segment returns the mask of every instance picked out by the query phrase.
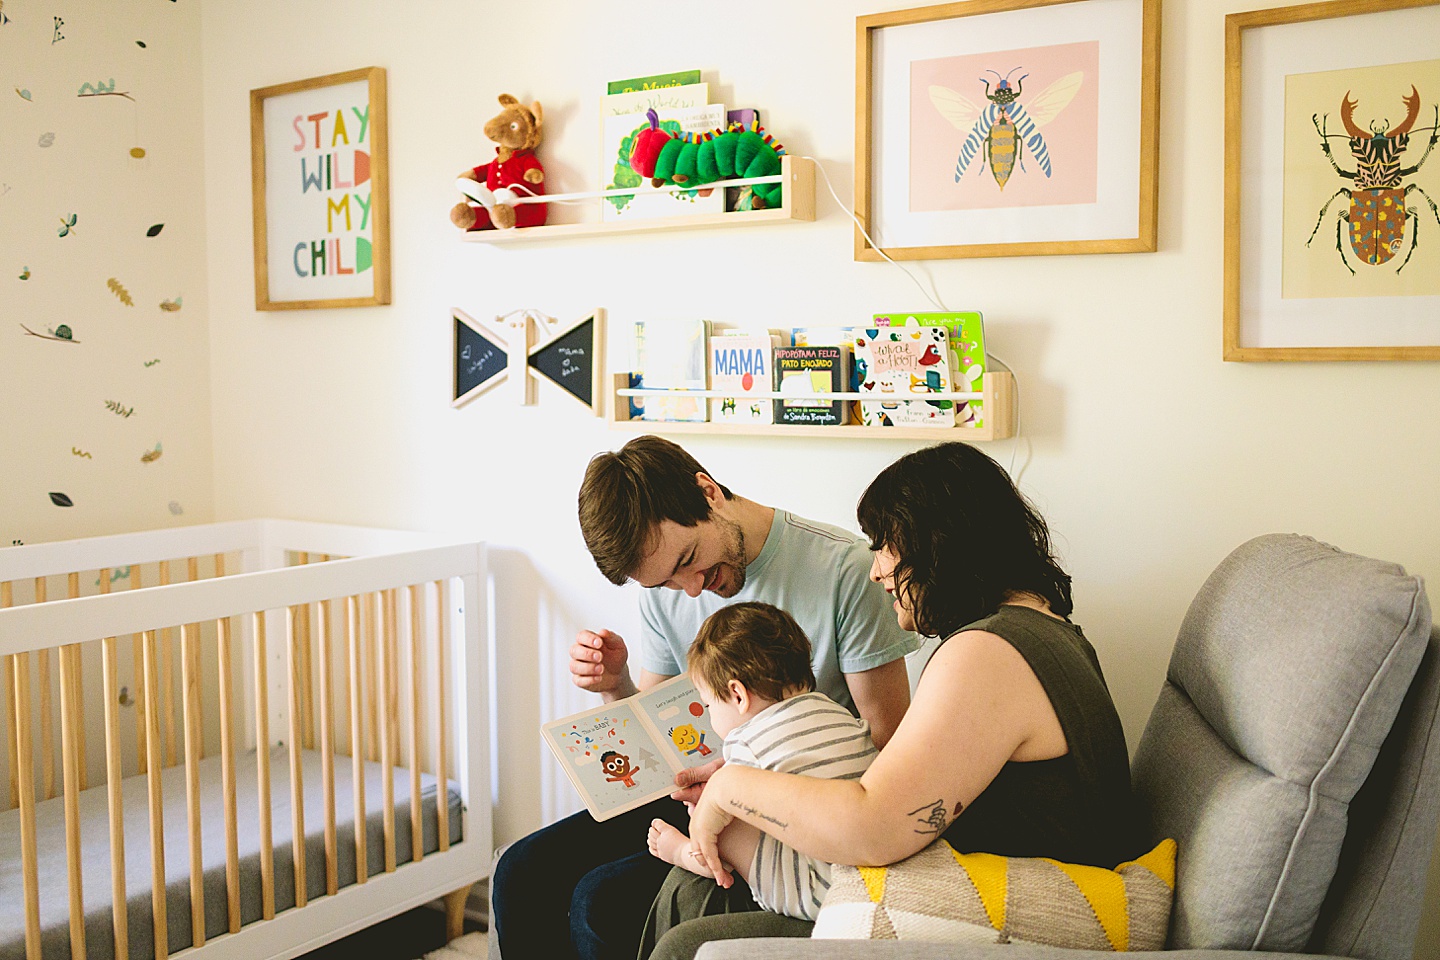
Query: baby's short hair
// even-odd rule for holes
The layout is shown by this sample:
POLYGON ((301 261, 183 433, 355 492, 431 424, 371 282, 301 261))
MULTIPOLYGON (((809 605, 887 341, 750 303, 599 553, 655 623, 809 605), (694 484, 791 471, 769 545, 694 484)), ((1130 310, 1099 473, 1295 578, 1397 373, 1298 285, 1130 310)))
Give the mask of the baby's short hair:
POLYGON ((724 695, 731 680, 738 680, 753 694, 775 702, 783 699, 786 691, 799 687, 808 692, 814 690, 816 682, 811 663, 812 647, 803 630, 790 614, 769 603, 746 601, 722 607, 705 620, 688 653, 688 667, 691 677, 717 695, 724 695))

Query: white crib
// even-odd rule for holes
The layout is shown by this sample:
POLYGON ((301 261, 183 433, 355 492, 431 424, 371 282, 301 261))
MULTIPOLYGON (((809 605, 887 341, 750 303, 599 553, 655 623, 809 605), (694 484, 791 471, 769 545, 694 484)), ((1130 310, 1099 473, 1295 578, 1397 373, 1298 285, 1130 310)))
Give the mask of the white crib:
POLYGON ((0 549, 0 641, 9 789, 0 801, 0 959, 153 960, 200 951, 206 960, 291 957, 422 903, 444 897, 450 936, 457 936, 469 887, 489 873, 493 790, 488 743, 487 571, 484 546, 416 534, 287 521, 256 520, 0 549))

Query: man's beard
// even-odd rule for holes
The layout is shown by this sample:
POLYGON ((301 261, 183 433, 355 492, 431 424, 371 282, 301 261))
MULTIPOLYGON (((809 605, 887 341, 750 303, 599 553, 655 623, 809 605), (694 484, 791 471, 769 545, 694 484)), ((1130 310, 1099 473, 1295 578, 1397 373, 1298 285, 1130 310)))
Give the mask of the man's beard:
POLYGON ((735 596, 743 587, 746 581, 746 566, 744 532, 738 523, 717 518, 717 522, 729 535, 730 541, 727 551, 720 562, 731 569, 733 575, 728 592, 720 595, 726 598, 735 596))

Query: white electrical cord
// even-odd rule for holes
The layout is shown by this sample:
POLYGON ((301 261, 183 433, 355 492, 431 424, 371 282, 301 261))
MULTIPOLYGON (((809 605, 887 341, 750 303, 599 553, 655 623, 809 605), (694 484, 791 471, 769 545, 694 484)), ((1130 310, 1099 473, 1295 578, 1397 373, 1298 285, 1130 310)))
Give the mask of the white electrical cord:
MULTIPOLYGON (((891 258, 869 234, 857 216, 840 198, 820 161, 813 157, 804 156, 813 163, 836 204, 854 221, 857 228, 877 253, 890 263, 903 270, 926 298, 942 312, 953 313, 936 295, 932 296, 909 268, 891 258)), ((1033 451, 1028 436, 1024 437, 1027 455, 1018 475, 1014 472, 1015 457, 1022 435, 1020 429, 1020 387, 1017 379, 1015 388, 1016 396, 1016 430, 1012 447, 1009 471, 1017 486, 1029 465, 1033 451)), ((1009 373, 1010 367, 1000 357, 990 352, 987 347, 987 354, 1009 373)), ((935 283, 931 277, 932 289, 935 283)))

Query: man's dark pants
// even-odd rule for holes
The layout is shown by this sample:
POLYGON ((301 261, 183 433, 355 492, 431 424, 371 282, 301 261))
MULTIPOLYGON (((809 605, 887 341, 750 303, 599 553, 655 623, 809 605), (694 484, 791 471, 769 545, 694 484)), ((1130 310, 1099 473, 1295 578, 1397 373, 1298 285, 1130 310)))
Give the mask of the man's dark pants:
POLYGON ((646 842, 650 822, 658 817, 687 832, 689 815, 682 803, 664 798, 602 822, 596 822, 587 811, 568 817, 512 843, 499 857, 491 881, 492 938, 505 960, 633 960, 652 901, 670 871, 670 865, 648 854, 646 842))

